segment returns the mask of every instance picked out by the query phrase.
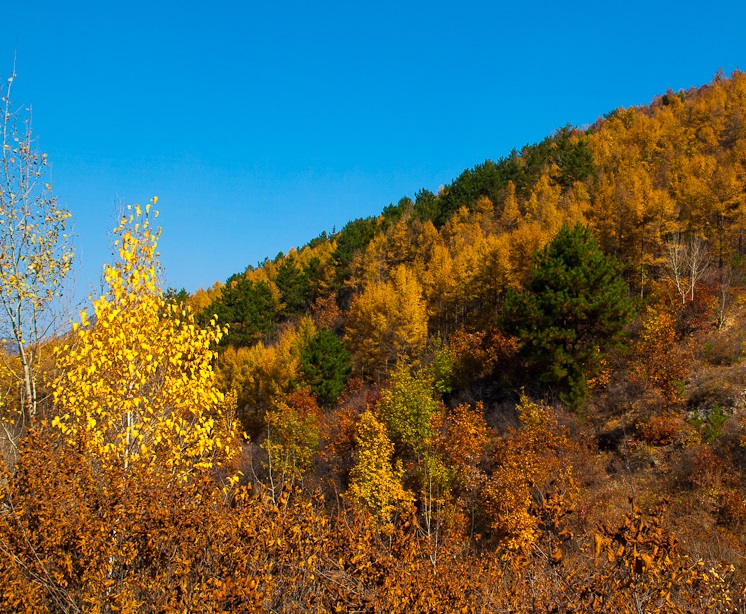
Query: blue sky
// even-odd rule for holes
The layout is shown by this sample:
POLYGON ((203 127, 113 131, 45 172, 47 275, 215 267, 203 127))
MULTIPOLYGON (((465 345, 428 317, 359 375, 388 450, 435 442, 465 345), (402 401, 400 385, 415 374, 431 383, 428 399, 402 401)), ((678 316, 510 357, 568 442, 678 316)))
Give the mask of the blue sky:
POLYGON ((344 224, 352 219, 379 213, 383 207, 424 187, 435 190, 467 168, 539 140, 565 124, 585 126, 613 108, 647 103, 657 94, 708 83, 720 67, 728 74, 738 67, 746 71, 746 2, 473 2, 188 2, 92 2, 4 2, 0 55, 0 74, 8 76, 16 53, 16 102, 33 106, 34 126, 41 149, 49 154, 55 193, 74 216, 80 267, 78 286, 83 294, 96 285, 102 264, 110 260, 109 234, 117 202, 143 203, 158 194, 163 234, 160 249, 169 285, 193 291, 344 224))

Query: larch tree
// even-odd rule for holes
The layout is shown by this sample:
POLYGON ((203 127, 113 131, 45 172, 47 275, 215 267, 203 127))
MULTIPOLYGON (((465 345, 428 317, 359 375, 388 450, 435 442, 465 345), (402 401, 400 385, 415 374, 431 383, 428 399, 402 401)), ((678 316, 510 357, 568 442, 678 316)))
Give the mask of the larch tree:
POLYGON ((398 360, 412 361, 424 348, 427 337, 427 311, 421 286, 408 266, 402 265, 392 271, 390 281, 369 284, 353 303, 350 309, 345 340, 351 351, 354 371, 361 375, 381 379, 398 360))

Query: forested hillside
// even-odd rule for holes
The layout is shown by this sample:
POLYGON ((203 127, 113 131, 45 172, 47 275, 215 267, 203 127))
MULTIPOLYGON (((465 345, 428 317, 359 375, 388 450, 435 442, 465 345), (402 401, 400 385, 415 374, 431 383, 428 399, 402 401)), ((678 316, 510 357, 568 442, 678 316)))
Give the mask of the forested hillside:
POLYGON ((0 480, 0 610, 15 612, 236 612, 746 612, 746 75, 736 72, 695 90, 665 93, 644 107, 614 110, 584 130, 567 126, 540 142, 466 171, 435 194, 425 189, 384 208, 380 216, 356 220, 192 295, 161 288, 152 206, 131 208, 117 230, 119 257, 105 272, 107 290, 67 333, 41 340, 20 339, 3 361, 3 459, 0 480), (34 350, 34 364, 23 358, 26 347, 34 350))

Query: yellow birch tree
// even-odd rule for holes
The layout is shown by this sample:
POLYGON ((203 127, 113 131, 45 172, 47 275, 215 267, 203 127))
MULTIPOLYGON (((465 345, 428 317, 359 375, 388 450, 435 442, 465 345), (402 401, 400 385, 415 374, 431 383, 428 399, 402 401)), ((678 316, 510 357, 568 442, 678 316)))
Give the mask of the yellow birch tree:
POLYGON ((82 310, 80 324, 74 324, 77 343, 60 347, 57 352, 59 374, 53 383, 57 415, 52 422, 70 442, 83 441, 88 453, 100 460, 104 468, 127 468, 134 463, 142 463, 185 479, 195 470, 210 468, 216 459, 232 456, 236 431, 231 416, 232 407, 215 385, 212 364, 214 353, 211 348, 220 339, 222 332, 214 323, 207 329, 196 327, 192 314, 164 301, 158 278, 160 270, 156 245, 161 231, 152 229, 149 204, 144 211, 137 205, 115 230, 119 260, 105 269, 106 293, 93 303, 93 318, 82 310))

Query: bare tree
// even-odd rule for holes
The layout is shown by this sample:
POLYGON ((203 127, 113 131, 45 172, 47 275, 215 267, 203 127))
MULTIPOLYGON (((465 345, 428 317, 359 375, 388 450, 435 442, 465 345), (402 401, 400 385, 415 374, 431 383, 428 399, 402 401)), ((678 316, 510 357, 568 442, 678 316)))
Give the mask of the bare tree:
POLYGON ((36 417, 40 397, 38 377, 43 343, 54 332, 63 288, 72 266, 74 255, 66 228, 71 213, 59 206, 48 179, 49 171, 47 155, 38 151, 32 129, 31 108, 15 107, 11 95, 16 76, 15 71, 2 87, 2 106, 0 168, 0 325, 8 358, 20 365, 13 371, 19 388, 17 413, 23 425, 36 417))
POLYGON ((718 330, 722 330, 725 324, 733 303, 733 286, 736 281, 736 273, 730 265, 726 263, 718 269, 717 280, 717 299, 718 301, 716 310, 717 316, 718 330))
POLYGON ((679 235, 677 234, 672 242, 668 244, 666 263, 667 273, 669 278, 674 284, 682 299, 682 304, 686 302, 688 286, 687 279, 687 251, 686 246, 682 243, 679 235))
POLYGON ((709 266, 709 251, 706 243, 700 236, 692 235, 686 243, 678 233, 668 245, 666 264, 667 275, 674 284, 681 297, 683 305, 687 300, 694 301, 696 285, 704 278, 709 266))
POLYGON ((691 235, 689 242, 688 249, 687 266, 689 278, 689 288, 690 300, 694 301, 695 286, 705 275, 709 266, 710 259, 709 250, 705 241, 700 237, 696 235, 691 235))

